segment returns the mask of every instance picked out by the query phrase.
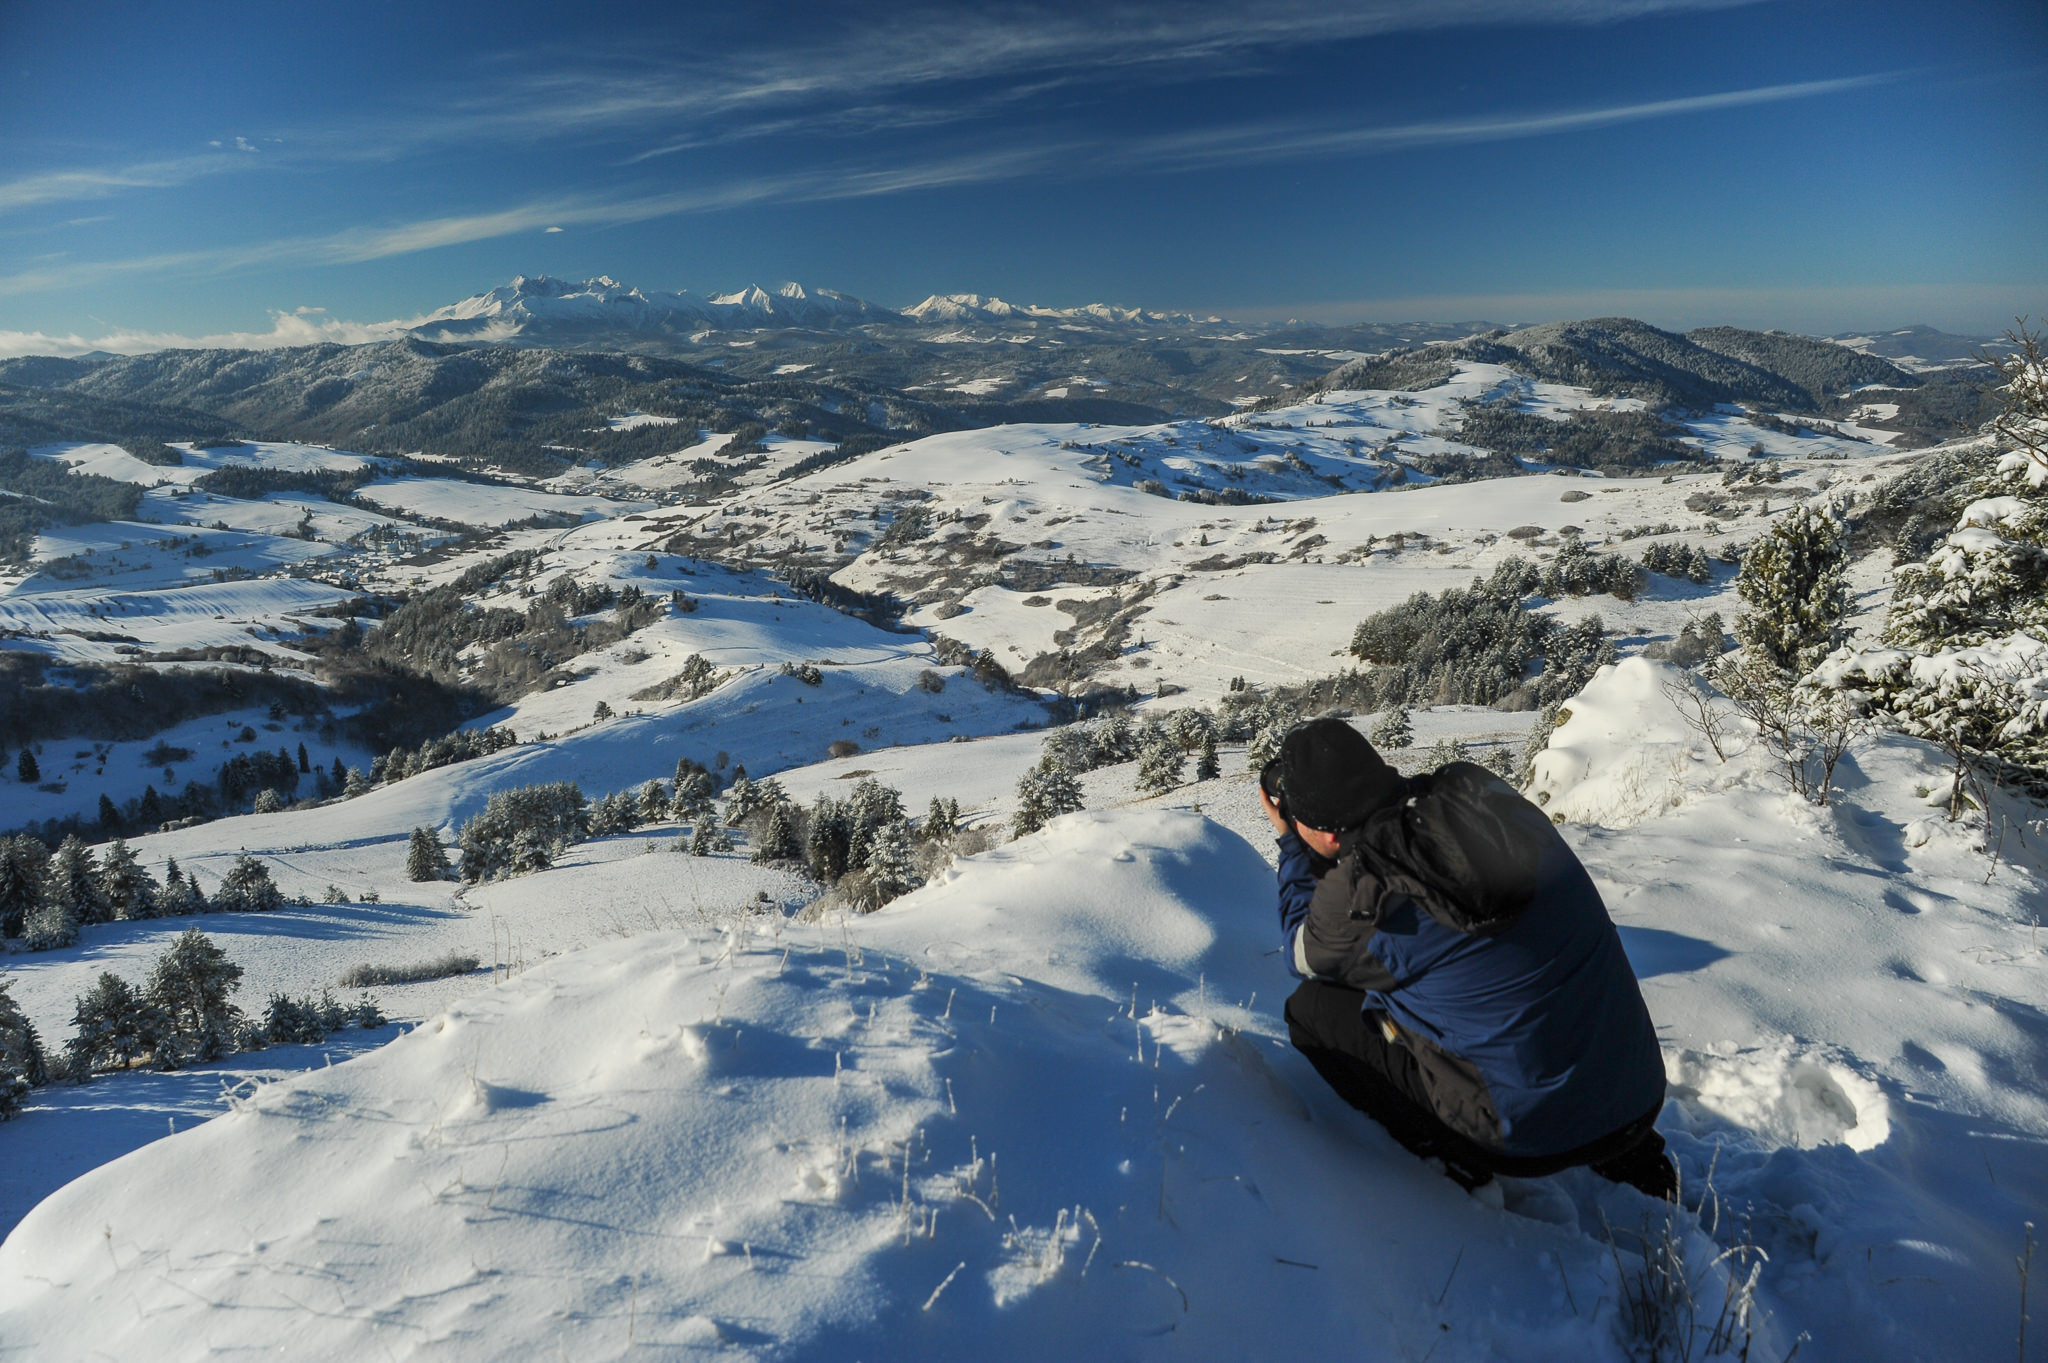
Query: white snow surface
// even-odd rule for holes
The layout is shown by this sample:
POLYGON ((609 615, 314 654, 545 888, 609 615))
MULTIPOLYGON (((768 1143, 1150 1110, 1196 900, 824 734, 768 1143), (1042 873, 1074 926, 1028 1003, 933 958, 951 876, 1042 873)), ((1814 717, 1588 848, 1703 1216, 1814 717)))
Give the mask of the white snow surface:
MULTIPOLYGON (((760 871, 738 860, 637 855, 636 838, 609 839, 555 870, 473 892, 467 908, 424 886, 443 920, 582 921, 585 950, 525 951, 507 979, 461 996, 389 1046, 241 1094, 227 1115, 146 1146, 54 1192, 0 1245, 0 1311, 31 1354, 184 1356, 282 1347, 299 1356, 493 1358, 543 1353, 780 1358, 1268 1357, 1321 1349, 1370 1358, 1418 1358, 1441 1340, 1453 1357, 1625 1359, 1608 1235, 1661 1224, 1659 1206, 1582 1171, 1465 1195, 1339 1103, 1284 1041, 1269 846, 1244 774, 1140 801, 1115 770, 1090 774, 1091 810, 968 861, 872 917, 806 923, 740 898, 760 871)), ((1537 783, 1604 891, 1659 1026, 1673 1087, 1661 1124, 1690 1190, 1677 1226, 1711 1316, 1727 1275, 1708 1263, 1746 1227, 1767 1254, 1753 1356, 1833 1359, 1990 1357, 2009 1346, 2017 1306, 2010 1257, 2047 1186, 2042 955, 2029 937, 2042 883, 2027 865, 1989 866, 1967 825, 1909 846, 1913 780, 1940 767, 1921 745, 1889 740, 1852 755, 1831 809, 1794 804, 1736 752, 1724 765, 1687 740, 1662 689, 1675 671, 1636 659, 1602 673, 1574 703, 1537 783), (1632 805, 1630 766, 1670 776, 1661 801, 1632 805)), ((1032 758, 1035 735, 878 754, 913 806, 988 759, 1007 777, 1032 758)), ((401 898, 402 831, 416 811, 377 807, 435 772, 338 807, 390 834, 360 874, 401 898)), ((276 846, 306 814, 224 825, 245 846, 276 846)), ((797 794, 841 783, 866 756, 787 775, 797 794)), ((214 827, 147 839, 146 858, 182 845, 214 827)), ((35 1109, 0 1138, 28 1136, 58 1114, 35 1109)))

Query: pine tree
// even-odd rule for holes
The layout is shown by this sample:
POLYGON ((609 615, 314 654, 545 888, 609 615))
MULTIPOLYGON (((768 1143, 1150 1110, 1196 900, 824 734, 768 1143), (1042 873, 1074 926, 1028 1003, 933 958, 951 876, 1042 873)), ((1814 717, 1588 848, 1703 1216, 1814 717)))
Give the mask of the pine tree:
POLYGON ((38 839, 27 833, 11 837, 0 837, 0 936, 14 939, 23 935, 27 919, 40 901, 50 857, 49 849, 38 839))
POLYGON ((721 825, 715 808, 707 811, 695 824, 689 847, 690 854, 694 856, 706 856, 716 852, 728 852, 733 850, 730 837, 721 825))
POLYGON ((168 1018, 123 978, 104 971, 94 986, 76 1000, 73 1021, 74 1034, 66 1046, 66 1070, 78 1080, 91 1074, 130 1067, 137 1060, 162 1051, 167 1040, 168 1018))
POLYGON ((659 779, 651 779, 643 784, 639 797, 639 814, 642 823, 656 823, 668 817, 671 803, 668 790, 659 779))
POLYGON ((253 805, 253 813, 264 814, 280 812, 285 808, 285 801, 275 788, 266 787, 258 792, 253 805))
POLYGON ((305 745, 302 741, 297 747, 297 761, 299 773, 310 774, 312 769, 310 763, 309 754, 305 745))
POLYGON ((866 911, 872 911, 910 891, 921 884, 903 824, 899 821, 886 824, 877 829, 871 846, 866 872, 866 911))
POLYGON ((848 806, 821 792, 810 811, 805 846, 805 858, 809 872, 814 879, 826 884, 835 883, 850 870, 854 825, 848 806))
POLYGON ((760 807, 755 785, 741 767, 737 771, 734 779, 727 792, 725 823, 729 826, 738 826, 746 820, 760 807))
POLYGON ((1835 521, 1806 504, 1779 520, 1747 550, 1735 585, 1748 608, 1735 622, 1738 641, 1757 652, 1780 672, 1799 677, 1812 670, 1839 642, 1848 605, 1845 575, 1848 558, 1846 543, 1835 521))
POLYGON ((243 971, 224 952, 194 928, 180 935, 155 964, 146 992, 148 1002, 162 1013, 166 1038, 157 1049, 157 1064, 163 1068, 213 1059, 231 1050, 241 1014, 228 998, 239 986, 243 971))
POLYGON ((447 856, 435 832, 423 826, 416 826, 410 833, 407 860, 407 876, 412 882, 428 882, 446 879, 451 869, 447 856))
POLYGON ((98 798, 97 821, 101 831, 111 833, 120 826, 120 813, 108 794, 102 792, 98 798))
POLYGON ((955 826, 944 800, 934 794, 920 831, 922 838, 929 842, 943 842, 949 840, 954 832, 955 826))
POLYGON ((31 749, 25 745, 19 753, 16 769, 17 780, 25 784, 33 784, 41 780, 39 765, 31 749))
POLYGON ((864 778, 856 783, 848 798, 847 811, 850 822, 848 858, 852 868, 859 869, 866 867, 875 831, 886 825, 903 823, 906 818, 900 792, 871 778, 864 778))
POLYGON ((1157 732, 1147 737, 1140 749, 1137 785, 1140 790, 1154 795, 1166 793, 1182 784, 1186 752, 1165 732, 1157 732))
POLYGON ((1221 771, 1215 736, 1213 730, 1203 734, 1195 771, 1195 780, 1200 781, 1212 780, 1220 777, 1221 771))
POLYGON ((167 861, 163 886, 157 896, 157 909, 160 916, 182 916, 206 912, 209 906, 199 887, 196 876, 186 877, 173 857, 167 861))
POLYGON ((758 863, 800 860, 803 852, 791 806, 784 800, 778 800, 768 806, 764 814, 758 819, 759 830, 751 860, 758 863))
POLYGON ((224 877, 213 898, 213 907, 219 912, 262 912, 276 910, 283 905, 283 895, 274 883, 265 864, 244 852, 239 855, 224 877))
POLYGON ((1404 707, 1396 706, 1386 711, 1374 725, 1368 736, 1374 746, 1381 749, 1400 749, 1413 746, 1413 731, 1409 711, 1404 707))
POLYGON ((116 839, 108 848, 98 873, 100 890, 115 920, 124 921, 156 916, 156 899, 159 888, 155 880, 139 862, 124 840, 116 839))
POLYGON ((1500 743, 1492 746, 1487 753, 1485 765, 1496 774, 1504 779, 1512 780, 1516 767, 1515 757, 1506 744, 1500 743))
POLYGON ((1072 773, 1058 763, 1044 760, 1021 779, 1018 788, 1018 808, 1013 820, 1014 835, 1020 837, 1039 830, 1054 818, 1085 808, 1080 785, 1072 773))
POLYGON ((29 1090, 46 1082, 48 1078, 46 1059, 40 1040, 32 1023, 9 995, 12 980, 0 979, 0 1122, 17 1116, 29 1090))
POLYGON ((107 922, 111 914, 98 885, 97 869, 92 853, 79 838, 67 837, 49 863, 38 908, 29 920, 25 934, 32 949, 47 949, 70 945, 81 925, 107 922))
POLYGON ((333 789, 340 790, 346 786, 348 770, 344 765, 341 758, 338 754, 333 760, 329 773, 329 783, 333 789))
POLYGON ((370 784, 359 770, 351 767, 346 769, 342 782, 342 790, 345 798, 356 798, 368 792, 371 788, 370 784))
POLYGON ((1439 739, 1430 749, 1425 758, 1426 767, 1433 771, 1455 762, 1468 761, 1469 757, 1464 744, 1448 737, 1439 739))

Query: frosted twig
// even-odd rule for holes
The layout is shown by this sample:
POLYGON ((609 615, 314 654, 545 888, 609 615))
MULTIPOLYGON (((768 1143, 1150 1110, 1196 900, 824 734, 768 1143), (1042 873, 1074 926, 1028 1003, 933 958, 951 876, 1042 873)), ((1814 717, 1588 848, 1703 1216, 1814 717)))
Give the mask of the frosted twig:
POLYGON ((966 1266, 965 1261, 960 1261, 935 1288, 922 1306, 921 1311, 929 1312, 945 1289, 966 1266))

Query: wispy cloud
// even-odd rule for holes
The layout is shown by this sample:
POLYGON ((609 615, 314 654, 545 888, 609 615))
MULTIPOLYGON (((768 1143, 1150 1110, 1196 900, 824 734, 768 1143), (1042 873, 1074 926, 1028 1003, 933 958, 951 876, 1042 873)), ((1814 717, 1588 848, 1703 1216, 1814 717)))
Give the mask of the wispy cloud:
POLYGON ((1732 8, 1766 0, 1378 0, 1332 5, 1321 0, 1184 0, 1173 4, 1113 4, 1065 14, 1034 5, 903 8, 880 20, 866 5, 823 12, 809 38, 744 41, 673 48, 647 44, 591 51, 579 65, 513 51, 398 116, 292 130, 289 138, 238 135, 211 143, 212 152, 118 165, 43 171, 0 183, 0 215, 52 203, 179 186, 210 175, 332 163, 399 160, 425 152, 480 143, 563 138, 641 140, 624 165, 718 143, 809 131, 833 134, 973 120, 1060 86, 1118 71, 1165 83, 1213 78, 1219 66, 1242 72, 1290 48, 1402 32, 1501 25, 1599 25, 1664 13, 1732 8))
POLYGON ((1662 100, 1559 111, 1535 112, 1360 127, 1337 127, 1297 122, 1280 122, 1201 130, 1127 142, 1115 154, 1120 162, 1147 169, 1175 169, 1331 154, 1365 154, 1427 146, 1504 141, 1584 131, 1622 125, 1837 94, 1895 81, 1898 73, 1877 74, 1774 85, 1662 100))
POLYGON ((1420 146, 1524 139, 1842 93, 1896 78, 1889 73, 1743 89, 1658 101, 1559 111, 1533 111, 1456 120, 1350 127, 1274 122, 1214 128, 1135 141, 1067 138, 882 164, 845 164, 739 179, 699 188, 629 197, 555 197, 488 211, 437 216, 404 223, 122 260, 59 262, 0 277, 0 296, 51 291, 142 273, 213 273, 270 264, 354 264, 531 232, 557 231, 569 226, 613 226, 763 204, 824 202, 1044 177, 1253 165, 1324 155, 1369 155, 1420 146))

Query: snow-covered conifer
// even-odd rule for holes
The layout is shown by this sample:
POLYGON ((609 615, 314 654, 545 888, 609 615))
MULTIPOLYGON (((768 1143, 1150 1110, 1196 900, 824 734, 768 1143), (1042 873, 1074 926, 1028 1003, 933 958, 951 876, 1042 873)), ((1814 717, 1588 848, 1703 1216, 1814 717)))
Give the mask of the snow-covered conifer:
POLYGON ((71 945, 82 923, 107 921, 107 907, 97 882, 97 870, 90 851, 77 837, 68 837, 48 863, 38 901, 24 923, 23 942, 32 950, 47 950, 71 945))
POLYGON ((31 784, 40 781, 40 772, 39 765, 33 752, 29 747, 24 746, 19 753, 16 766, 16 779, 25 784, 31 784))
POLYGON ((1779 520, 1745 552, 1736 588, 1748 608, 1738 618, 1735 631, 1741 643, 1761 653, 1777 670, 1796 676, 1807 673, 1838 644, 1848 603, 1846 586, 1847 548, 1840 528, 1830 516, 1805 503, 1779 520))
POLYGON ((147 1002, 162 1013, 165 1039, 156 1049, 156 1063, 163 1068, 213 1059, 231 1050, 243 1016, 228 997, 239 986, 243 971, 224 952, 196 929, 187 929, 156 962, 146 990, 147 1002))
POLYGON ((342 783, 342 792, 345 798, 353 799, 368 792, 371 786, 360 770, 352 767, 346 769, 342 783))
POLYGON ((1081 787, 1074 775, 1058 764, 1043 761, 1021 779, 1018 788, 1018 809, 1013 821, 1014 834, 1020 837, 1039 830, 1056 817, 1083 809, 1084 803, 1081 787))
POLYGON ((29 1089, 48 1081, 46 1059, 36 1029, 10 995, 11 980, 0 978, 0 1120, 6 1120, 18 1114, 29 1089))
POLYGON ((0 936, 15 938, 23 935, 26 920, 39 902, 50 859, 49 849, 33 835, 22 834, 11 837, 0 837, 0 936))
POLYGON ((157 908, 159 916, 181 916, 206 912, 210 907, 199 886, 196 876, 186 876, 176 863, 175 857, 167 860, 164 882, 157 896, 157 908))
POLYGON ((643 824, 658 822, 668 817, 670 806, 670 796, 667 788, 659 779, 651 779, 642 785, 639 795, 639 810, 640 820, 643 824))
POLYGON ((157 1052, 164 1044, 168 1022, 162 1012, 121 977, 104 971, 91 989, 76 999, 73 1022, 74 1034, 65 1047, 65 1068, 73 1078, 81 1080, 94 1073, 127 1068, 139 1059, 157 1052))
POLYGON ((741 768, 727 791, 725 822, 728 826, 737 826, 752 816, 760 806, 756 786, 741 768))
POLYGON ((223 878, 212 899, 212 906, 216 911, 237 912, 267 912, 283 907, 283 894, 274 883, 266 865, 256 858, 245 853, 238 856, 223 878))
POLYGON ((1156 730, 1148 735, 1139 751, 1137 785, 1140 790, 1152 794, 1162 794, 1182 785, 1186 752, 1165 730, 1156 730))
POLYGON ((1425 758, 1425 764, 1431 770, 1437 770, 1451 763, 1469 760, 1469 755, 1463 743, 1446 736, 1432 745, 1425 758))
POLYGON ((854 823, 846 804, 821 793, 810 810, 805 847, 805 858, 809 872, 817 880, 826 884, 836 883, 850 868, 854 823))
POLYGON ((1413 731, 1411 718, 1406 707, 1397 706, 1385 711, 1374 724, 1368 736, 1375 747, 1385 750, 1407 748, 1413 745, 1413 731))
POLYGON ((727 852, 733 849, 731 838, 722 826, 715 808, 708 810, 696 821, 689 846, 690 855, 706 856, 716 852, 727 852))
POLYGON ((793 806, 786 800, 777 800, 768 806, 755 820, 758 831, 754 835, 753 861, 760 863, 800 860, 803 852, 793 806))
POLYGON ((934 794, 920 830, 921 839, 930 842, 943 842, 951 837, 955 829, 955 815, 949 813, 945 800, 934 794))
POLYGON ((115 920, 129 920, 156 916, 157 882, 139 862, 124 840, 116 839, 108 848, 98 872, 100 889, 115 920))
POLYGON ((450 871, 450 864, 438 836, 433 830, 423 826, 415 826, 409 837, 407 860, 407 876, 412 882, 427 882, 445 879, 450 871))
POLYGON ((899 820, 882 825, 875 831, 864 876, 865 883, 862 910, 871 912, 915 888, 921 883, 903 823, 899 820))
POLYGON ((1217 750, 1215 733, 1213 729, 1203 734, 1196 765, 1195 776, 1196 781, 1204 781, 1218 778, 1221 774, 1220 761, 1217 750))

